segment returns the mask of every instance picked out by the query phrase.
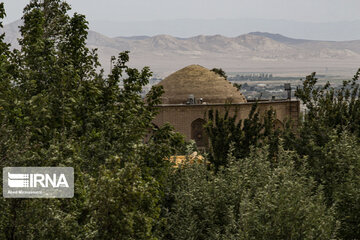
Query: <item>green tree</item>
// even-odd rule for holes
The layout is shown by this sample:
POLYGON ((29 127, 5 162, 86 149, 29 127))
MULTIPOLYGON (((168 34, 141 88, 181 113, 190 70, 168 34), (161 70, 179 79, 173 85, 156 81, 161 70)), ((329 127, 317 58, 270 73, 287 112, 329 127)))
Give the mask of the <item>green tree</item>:
POLYGON ((356 137, 352 136, 345 132, 338 136, 335 134, 331 135, 329 141, 323 149, 324 159, 316 159, 323 166, 320 168, 314 169, 314 175, 321 176, 320 180, 323 185, 328 204, 335 203, 337 216, 338 219, 341 223, 339 231, 339 238, 346 239, 356 239, 360 234, 359 228, 360 224, 359 204, 360 198, 360 154, 360 145, 356 137))
POLYGON ((359 137, 360 130, 359 115, 360 107, 359 92, 359 86, 358 82, 360 74, 360 68, 351 81, 344 81, 340 89, 337 89, 333 87, 328 83, 323 86, 317 86, 317 80, 315 73, 308 76, 303 81, 303 86, 298 88, 297 89, 295 95, 297 97, 303 102, 307 109, 304 118, 303 125, 300 132, 302 141, 298 144, 297 148, 305 147, 299 151, 305 154, 312 152, 317 152, 310 149, 306 149, 309 138, 315 139, 319 146, 324 146, 329 139, 328 134, 334 128, 339 134, 345 130, 353 133, 359 137))
POLYGON ((116 156, 108 160, 111 168, 104 166, 100 168, 101 177, 97 179, 92 179, 91 188, 93 189, 90 201, 90 209, 92 212, 88 227, 90 231, 88 235, 90 239, 156 239, 153 234, 153 226, 157 223, 160 213, 160 208, 158 203, 160 199, 160 193, 155 179, 149 177, 143 178, 140 167, 132 163, 126 163, 123 168, 119 157, 116 156))
POLYGON ((234 150, 232 146, 229 156, 229 166, 216 174, 207 170, 206 165, 198 164, 186 165, 176 170, 171 179, 173 187, 168 193, 174 202, 168 207, 167 227, 165 231, 165 239, 331 239, 335 237, 338 225, 334 215, 334 209, 326 206, 321 186, 317 188, 315 180, 307 177, 307 168, 297 168, 295 163, 302 160, 296 153, 280 149, 277 164, 271 164, 268 160, 268 148, 261 150, 255 148, 247 158, 235 159, 231 153, 234 150))
POLYGON ((266 142, 272 143, 272 156, 275 156, 276 148, 277 144, 276 143, 279 137, 278 131, 274 129, 275 112, 271 109, 267 111, 265 115, 261 116, 257 109, 258 106, 256 102, 252 106, 247 119, 241 120, 237 120, 237 113, 230 117, 229 109, 225 108, 225 114, 223 115, 218 111, 209 110, 208 115, 208 121, 205 126, 205 129, 209 138, 210 145, 209 150, 209 160, 214 166, 216 171, 222 166, 227 166, 228 162, 227 156, 231 145, 234 144, 234 151, 233 153, 236 158, 242 158, 247 156, 250 152, 251 147, 259 147, 266 142))
MULTIPOLYGON (((124 238, 150 239, 155 236, 155 226, 158 222, 161 193, 166 171, 161 169, 170 167, 159 162, 171 154, 183 140, 169 128, 162 129, 158 142, 172 142, 172 150, 164 148, 160 149, 154 144, 144 144, 145 136, 156 113, 156 105, 162 92, 162 87, 154 87, 148 95, 146 104, 140 96, 143 87, 147 84, 151 75, 149 68, 139 70, 128 67, 129 53, 124 52, 114 59, 112 71, 106 78, 99 66, 96 51, 89 50, 86 46, 87 31, 88 27, 84 16, 76 13, 72 16, 68 15, 69 6, 66 2, 58 0, 33 0, 25 8, 21 30, 20 49, 10 53, 1 38, 1 81, 0 104, 1 129, 0 144, 1 156, 0 167, 11 166, 70 166, 75 168, 75 195, 73 199, 48 199, 42 200, 1 198, 0 203, 1 209, 7 209, 0 214, 0 239, 115 239, 124 238), (105 208, 123 198, 122 206, 118 208, 113 205, 110 215, 105 208), (102 193, 106 193, 106 198, 97 197, 98 186, 102 186, 102 193), (107 226, 125 230, 112 232, 107 226), (115 182, 113 191, 108 191, 109 184, 115 182), (145 157, 157 155, 157 159, 151 161, 145 157), (154 161, 157 163, 157 170, 151 168, 154 161), (139 201, 129 201, 138 197, 139 201), (114 223, 114 217, 120 218, 114 223)), ((4 15, 2 3, 0 9, 0 17, 4 15)))
POLYGON ((307 109, 303 120, 300 124, 297 134, 292 136, 286 136, 288 147, 296 150, 300 155, 307 156, 305 162, 309 170, 309 175, 315 179, 318 185, 323 185, 326 202, 329 206, 336 204, 336 217, 340 222, 339 239, 357 239, 359 235, 358 228, 359 230, 360 218, 357 201, 360 197, 358 186, 359 180, 357 174, 360 170, 358 154, 359 128, 360 130, 359 117, 359 83, 360 69, 355 75, 353 79, 349 81, 344 81, 341 87, 337 89, 328 83, 323 86, 317 86, 317 79, 314 72, 303 81, 303 86, 298 88, 295 95, 302 100, 307 109))

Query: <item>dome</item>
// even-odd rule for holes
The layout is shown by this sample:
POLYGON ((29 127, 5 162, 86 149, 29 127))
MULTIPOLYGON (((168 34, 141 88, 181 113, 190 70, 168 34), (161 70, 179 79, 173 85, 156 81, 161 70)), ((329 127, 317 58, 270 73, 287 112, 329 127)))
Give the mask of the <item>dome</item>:
POLYGON ((198 101, 202 98, 202 102, 209 103, 225 103, 229 102, 234 103, 242 103, 247 102, 245 98, 237 88, 231 83, 223 77, 204 67, 197 65, 190 65, 168 76, 158 84, 163 86, 165 92, 162 96, 162 104, 185 104, 188 100, 190 95, 194 97, 196 103, 201 103, 198 101))

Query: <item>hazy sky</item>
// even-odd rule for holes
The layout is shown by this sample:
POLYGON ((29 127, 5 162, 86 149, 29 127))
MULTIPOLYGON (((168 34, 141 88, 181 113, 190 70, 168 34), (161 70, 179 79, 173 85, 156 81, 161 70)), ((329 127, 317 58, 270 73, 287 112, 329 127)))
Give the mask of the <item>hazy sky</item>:
MULTIPOLYGON (((350 21, 360 19, 359 13, 360 5, 360 0, 67 0, 72 6, 74 11, 85 14, 90 22, 95 20, 118 21, 137 21, 177 19, 216 19, 220 18, 225 19, 248 18, 277 19, 314 22, 350 21)), ((4 0, 8 16, 5 22, 7 23, 15 20, 21 17, 23 8, 29 0, 4 0)))

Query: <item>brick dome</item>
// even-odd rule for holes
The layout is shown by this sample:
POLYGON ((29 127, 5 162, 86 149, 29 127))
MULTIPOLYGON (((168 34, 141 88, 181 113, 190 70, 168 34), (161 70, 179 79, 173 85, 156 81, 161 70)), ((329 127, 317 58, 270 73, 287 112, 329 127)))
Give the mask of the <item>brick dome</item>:
POLYGON ((170 75, 158 84, 163 86, 165 92, 162 97, 162 104, 184 104, 187 102, 190 95, 194 95, 196 103, 201 97, 204 103, 224 103, 228 102, 235 103, 243 103, 247 101, 238 89, 233 86, 229 81, 219 75, 208 69, 198 65, 190 65, 170 75))

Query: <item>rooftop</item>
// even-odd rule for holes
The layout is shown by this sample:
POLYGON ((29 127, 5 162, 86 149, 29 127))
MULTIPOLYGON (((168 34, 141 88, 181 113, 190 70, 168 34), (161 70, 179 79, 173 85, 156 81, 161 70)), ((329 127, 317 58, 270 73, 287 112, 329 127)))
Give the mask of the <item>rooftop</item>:
POLYGON ((202 98, 202 102, 211 104, 215 103, 219 104, 228 103, 245 103, 246 99, 237 88, 232 85, 228 80, 208 69, 199 65, 190 65, 170 75, 158 84, 163 86, 165 92, 162 97, 162 104, 186 104, 190 96, 194 96, 196 104, 202 98))

